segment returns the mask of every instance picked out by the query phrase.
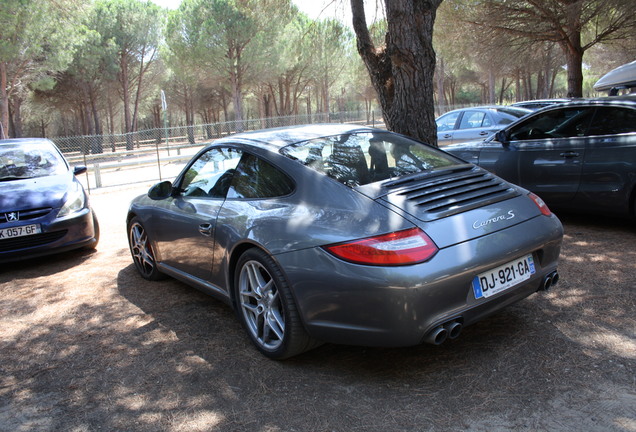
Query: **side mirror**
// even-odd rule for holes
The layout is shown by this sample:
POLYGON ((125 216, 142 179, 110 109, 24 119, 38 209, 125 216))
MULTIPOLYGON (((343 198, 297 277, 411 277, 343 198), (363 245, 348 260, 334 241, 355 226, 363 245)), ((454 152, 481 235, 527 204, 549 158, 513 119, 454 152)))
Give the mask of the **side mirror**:
POLYGON ((503 129, 498 131, 495 135, 495 140, 499 142, 506 148, 509 144, 509 140, 508 135, 505 129, 503 129))
POLYGON ((165 199, 171 196, 173 192, 173 184, 169 181, 165 181, 158 183, 151 187, 148 192, 148 197, 154 200, 160 200, 165 199))
POLYGON ((78 165, 80 166, 74 166, 73 170, 73 174, 75 175, 79 175, 84 173, 87 171, 87 167, 82 165, 78 165))

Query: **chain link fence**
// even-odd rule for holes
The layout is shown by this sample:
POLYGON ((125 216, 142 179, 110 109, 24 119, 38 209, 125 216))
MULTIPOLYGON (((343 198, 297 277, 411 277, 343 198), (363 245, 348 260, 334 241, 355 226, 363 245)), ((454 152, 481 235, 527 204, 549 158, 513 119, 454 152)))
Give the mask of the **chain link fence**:
POLYGON ((183 126, 146 130, 125 134, 90 136, 62 137, 52 139, 65 155, 71 165, 85 165, 88 169, 86 174, 79 177, 85 188, 90 192, 95 189, 118 186, 122 186, 146 182, 150 183, 176 177, 186 162, 206 144, 222 137, 242 131, 307 124, 326 123, 352 123, 377 127, 384 127, 381 116, 378 112, 343 112, 341 113, 302 115, 256 119, 189 126, 183 126))

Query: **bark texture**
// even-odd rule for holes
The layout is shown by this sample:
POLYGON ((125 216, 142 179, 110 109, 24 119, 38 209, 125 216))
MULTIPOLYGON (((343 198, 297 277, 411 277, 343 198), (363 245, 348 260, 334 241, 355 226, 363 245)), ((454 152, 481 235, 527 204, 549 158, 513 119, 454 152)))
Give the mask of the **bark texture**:
POLYGON ((383 46, 375 46, 371 38, 365 17, 363 0, 351 0, 353 27, 357 37, 357 48, 369 72, 372 83, 377 93, 387 127, 392 131, 404 134, 436 146, 437 142, 435 121, 433 89, 435 64, 436 62, 432 42, 433 27, 437 9, 442 0, 385 0, 388 29, 383 46))

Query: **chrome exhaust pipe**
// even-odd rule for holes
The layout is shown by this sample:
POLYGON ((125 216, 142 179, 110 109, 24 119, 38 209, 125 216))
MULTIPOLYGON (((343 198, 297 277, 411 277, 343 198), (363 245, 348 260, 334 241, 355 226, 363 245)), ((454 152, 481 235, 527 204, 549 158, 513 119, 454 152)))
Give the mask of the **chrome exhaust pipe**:
POLYGON ((552 273, 552 286, 556 285, 558 282, 560 277, 558 272, 556 271, 552 273))
POLYGON ((549 290, 552 285, 552 279, 551 274, 550 274, 545 277, 541 287, 541 290, 545 291, 549 290))
POLYGON ((453 321, 448 323, 443 327, 445 327, 448 333, 448 338, 451 339, 456 339, 460 334, 462 330, 463 324, 457 321, 453 321))
POLYGON ((545 276, 545 277, 540 288, 540 290, 546 291, 548 290, 557 283, 559 279, 559 275, 557 271, 555 271, 551 273, 545 276))
POLYGON ((430 343, 436 345, 440 345, 448 338, 448 332, 443 326, 439 326, 432 330, 425 339, 427 343, 430 343))

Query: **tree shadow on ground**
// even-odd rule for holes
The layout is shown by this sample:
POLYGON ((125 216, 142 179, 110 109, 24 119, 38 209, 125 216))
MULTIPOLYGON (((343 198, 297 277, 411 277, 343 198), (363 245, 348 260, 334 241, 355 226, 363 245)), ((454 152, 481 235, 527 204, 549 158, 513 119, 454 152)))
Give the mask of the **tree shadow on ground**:
MULTIPOLYGON (((15 331, 0 338, 0 424, 24 429, 57 430, 283 431, 420 430, 627 430, 636 420, 633 386, 636 364, 633 350, 635 325, 633 283, 636 278, 636 234, 630 227, 566 221, 566 234, 560 268, 561 280, 553 290, 532 296, 464 330, 460 338, 442 345, 387 349, 326 345, 284 362, 269 361, 253 348, 230 307, 172 279, 152 283, 139 277, 130 261, 122 256, 113 264, 113 255, 95 256, 92 265, 121 265, 111 280, 86 288, 86 299, 35 323, 21 324, 29 315, 14 314, 15 331), (91 302, 91 295, 104 295, 103 301, 91 302)), ((30 292, 42 296, 45 284, 38 290, 30 292)), ((15 273, 20 278, 26 267, 15 273)))

